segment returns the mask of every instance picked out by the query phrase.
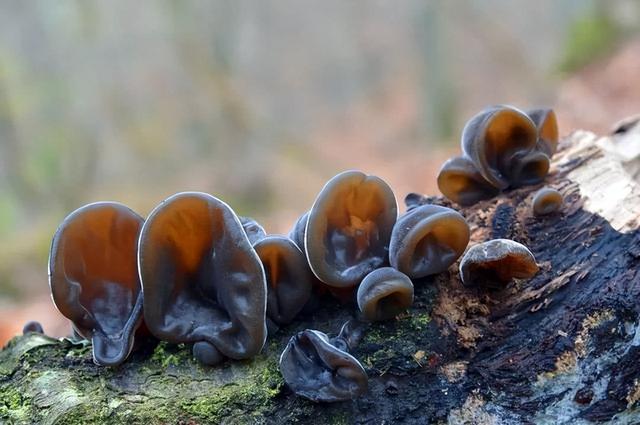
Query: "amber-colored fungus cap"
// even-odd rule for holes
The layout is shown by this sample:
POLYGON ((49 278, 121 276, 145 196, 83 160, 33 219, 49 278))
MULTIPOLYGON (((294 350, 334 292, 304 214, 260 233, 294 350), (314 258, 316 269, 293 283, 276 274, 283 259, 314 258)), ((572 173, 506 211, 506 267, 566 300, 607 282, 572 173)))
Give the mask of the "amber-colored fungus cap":
POLYGON ((446 207, 431 205, 423 205, 409 211, 400 217, 393 229, 389 251, 390 262, 393 267, 412 278, 418 278, 442 272, 457 260, 467 247, 470 236, 469 226, 463 216, 454 210, 446 207))
POLYGON ((531 173, 541 179, 547 174, 539 175, 545 165, 536 166, 530 162, 541 158, 528 158, 525 165, 517 164, 536 147, 537 139, 537 129, 532 120, 523 112, 514 107, 500 105, 491 107, 473 117, 465 126, 462 133, 462 148, 464 155, 470 159, 478 171, 490 184, 499 189, 505 189, 511 185, 515 167, 519 170, 518 180, 525 181, 531 181, 534 177, 523 173, 531 173))
POLYGON ((533 255, 525 246, 512 240, 504 239, 495 239, 471 247, 464 256, 460 264, 460 276, 464 285, 469 286, 477 285, 495 288, 502 288, 514 278, 524 279, 533 277, 539 270, 533 255))
POLYGON ((409 307, 413 304, 414 290, 413 285, 409 277, 393 268, 389 267, 385 267, 373 271, 365 277, 358 288, 357 297, 358 306, 364 317, 370 321, 383 321, 393 318, 409 307))
POLYGON ((284 380, 294 393, 315 402, 334 402, 354 399, 366 392, 368 387, 368 379, 364 369, 357 359, 341 349, 331 344, 326 334, 315 330, 305 330, 293 336, 282 353, 279 364, 284 380))
POLYGON ((142 295, 136 260, 137 239, 144 219, 125 206, 111 202, 99 202, 84 206, 67 216, 54 234, 49 261, 49 280, 53 301, 60 312, 73 322, 74 329, 83 337, 92 340, 94 362, 100 365, 117 365, 124 361, 132 349, 135 331, 142 321, 142 295))
POLYGON ((462 206, 469 206, 486 199, 491 199, 499 193, 499 189, 491 185, 478 171, 469 158, 462 156, 452 158, 444 163, 439 172, 437 179, 438 186, 442 194, 446 197, 462 206))
POLYGON ((289 238, 282 236, 266 236, 253 246, 261 260, 266 273, 267 287, 267 316, 278 325, 285 325, 291 322, 302 309, 310 298, 312 285, 312 274, 305 257, 301 250, 289 238))
POLYGON ((266 284, 264 271, 259 258, 249 241, 237 216, 227 204, 208 194, 195 192, 184 192, 170 197, 153 210, 142 229, 139 245, 139 266, 144 295, 144 312, 146 324, 153 335, 162 340, 175 343, 194 343, 194 356, 204 364, 215 364, 225 357, 240 359, 251 357, 259 353, 265 341, 266 284))
POLYGON ((338 287, 352 287, 358 284, 368 273, 382 265, 386 261, 389 241, 392 229, 397 217, 397 204, 393 193, 389 186, 378 177, 366 175, 358 171, 346 171, 332 178, 319 193, 309 214, 305 235, 305 251, 312 271, 320 280, 328 285, 338 287))
POLYGON ((555 112, 551 109, 547 108, 528 110, 527 113, 535 124, 538 130, 538 149, 550 157, 556 152, 559 139, 559 133, 557 119, 555 112))
POLYGON ((563 198, 559 191, 551 188, 545 187, 535 193, 532 202, 532 208, 535 216, 537 216, 550 214, 559 211, 562 206, 563 198))

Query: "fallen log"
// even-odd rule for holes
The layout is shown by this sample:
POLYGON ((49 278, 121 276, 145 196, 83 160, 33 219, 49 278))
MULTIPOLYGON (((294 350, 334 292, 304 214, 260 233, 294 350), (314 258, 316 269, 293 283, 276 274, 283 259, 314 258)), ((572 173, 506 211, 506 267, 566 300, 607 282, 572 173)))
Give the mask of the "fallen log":
MULTIPOLYGON (((460 210, 471 226, 471 244, 495 238, 515 239, 530 248, 542 270, 531 280, 514 282, 501 292, 462 287, 455 264, 445 273, 416 282, 415 305, 391 322, 370 325, 352 354, 362 362, 369 377, 369 393, 354 401, 319 405, 293 395, 282 380, 277 367, 278 357, 292 334, 308 327, 335 334, 354 314, 354 306, 345 306, 328 298, 320 310, 275 333, 257 358, 208 368, 194 362, 189 347, 164 344, 142 346, 119 368, 106 368, 93 365, 90 347, 37 334, 15 337, 0 353, 0 423, 32 424, 119 423, 137 424, 280 423, 435 423, 467 424, 572 423, 640 424, 640 187, 629 170, 638 170, 639 156, 622 155, 616 137, 640 137, 626 131, 602 138, 579 130, 562 141, 544 185, 560 190, 565 200, 560 213, 542 217, 533 216, 530 199, 542 185, 506 191, 497 197, 460 210)), ((438 197, 423 197, 419 201, 451 206, 448 201, 438 197)))

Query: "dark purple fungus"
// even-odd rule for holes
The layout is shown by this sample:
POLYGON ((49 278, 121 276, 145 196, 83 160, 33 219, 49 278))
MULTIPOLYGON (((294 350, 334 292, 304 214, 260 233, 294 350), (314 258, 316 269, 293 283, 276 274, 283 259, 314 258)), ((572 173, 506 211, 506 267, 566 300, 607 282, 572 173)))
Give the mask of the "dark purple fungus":
POLYGON ((309 214, 305 234, 305 250, 311 269, 318 279, 331 287, 346 288, 355 287, 368 273, 379 267, 387 260, 389 242, 392 229, 397 217, 397 204, 393 193, 389 186, 378 177, 366 175, 358 171, 346 171, 332 178, 319 193, 309 214))
POLYGON ((468 157, 461 156, 452 158, 445 162, 441 168, 437 177, 437 183, 440 190, 444 196, 460 205, 465 206, 472 205, 482 200, 493 198, 499 193, 499 189, 493 186, 480 174, 468 157))
POLYGON ((463 216, 454 210, 449 208, 435 205, 425 205, 415 208, 400 216, 393 229, 389 250, 390 265, 411 278, 419 278, 444 271, 462 255, 468 244, 470 236, 469 226, 463 216))
POLYGON ((544 187, 535 194, 532 201, 532 207, 534 215, 538 216, 551 214, 560 210, 563 202, 563 198, 559 191, 548 187, 544 187))
POLYGON ((266 236, 266 232, 264 228, 254 219, 249 217, 239 217, 240 221, 247 236, 251 244, 253 245, 266 236))
POLYGON ((267 284, 267 317, 278 325, 285 325, 291 322, 302 309, 310 298, 312 286, 312 275, 305 256, 292 240, 283 236, 267 236, 255 244, 254 248, 261 260, 265 271, 267 284))
POLYGON ((527 111, 528 115, 536 125, 538 132, 538 149, 550 157, 556 152, 559 139, 559 133, 556 114, 551 108, 542 108, 527 111))
POLYGON ((24 326, 22 331, 23 335, 29 333, 35 333, 44 334, 44 331, 42 326, 39 322, 35 321, 28 321, 24 326))
POLYGON ((364 278, 358 288, 357 295, 357 300, 358 306, 365 319, 372 321, 383 321, 393 318, 408 308, 413 303, 414 291, 413 285, 409 277, 393 268, 389 267, 385 267, 373 271, 364 278))
POLYGON ((298 218, 293 227, 287 236, 298 246, 303 253, 305 253, 304 241, 304 237, 308 218, 309 212, 307 212, 298 218))
POLYGON ((354 399, 366 392, 368 387, 368 379, 364 369, 358 360, 344 350, 349 347, 344 338, 336 339, 333 344, 326 334, 315 330, 305 330, 292 337, 281 355, 279 364, 284 380, 294 393, 315 402, 334 402, 354 399))
POLYGON ((504 239, 497 239, 475 245, 468 250, 462 259, 460 265, 460 276, 464 286, 481 286, 498 289, 504 288, 513 278, 523 279, 533 277, 539 270, 535 258, 528 248, 521 244, 512 240, 504 239))
POLYGON ((193 354, 200 362, 210 365, 218 363, 225 357, 236 359, 249 358, 259 353, 265 341, 266 284, 264 271, 259 258, 249 241, 238 218, 228 205, 214 197, 205 193, 185 192, 171 196, 154 209, 145 223, 141 233, 138 252, 140 273, 144 293, 145 321, 151 333, 159 339, 174 343, 193 343, 193 354))
POLYGON ((462 131, 462 145, 463 155, 470 159, 475 167, 485 180, 498 189, 536 183, 542 181, 548 172, 549 164, 549 157, 537 151, 538 132, 534 122, 523 112, 510 106, 499 105, 487 108, 469 120, 462 131))
POLYGON ((49 262, 49 280, 53 301, 60 312, 73 322, 74 329, 83 337, 92 341, 94 362, 100 365, 112 366, 120 364, 126 359, 133 347, 134 335, 142 320, 142 294, 136 260, 137 241, 144 219, 120 203, 100 202, 84 206, 69 215, 60 225, 53 238, 49 262))

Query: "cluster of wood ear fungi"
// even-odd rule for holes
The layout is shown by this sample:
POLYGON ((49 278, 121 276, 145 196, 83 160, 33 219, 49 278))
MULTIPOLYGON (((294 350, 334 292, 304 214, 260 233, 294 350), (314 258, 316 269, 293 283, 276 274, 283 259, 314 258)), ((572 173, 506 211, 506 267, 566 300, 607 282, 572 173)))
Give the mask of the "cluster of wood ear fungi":
MULTIPOLYGON (((100 202, 87 205, 66 216, 53 237, 49 262, 49 279, 53 301, 60 312, 70 320, 76 333, 92 342, 95 364, 110 366, 121 364, 132 351, 136 338, 147 334, 165 342, 191 344, 194 357, 203 364, 214 365, 226 359, 246 359, 260 353, 268 334, 292 322, 304 310, 317 303, 316 294, 329 292, 341 301, 354 300, 362 320, 375 321, 392 319, 412 305, 416 279, 446 271, 466 251, 470 236, 469 226, 460 212, 442 206, 413 204, 399 217, 395 195, 384 180, 358 171, 346 171, 327 181, 307 213, 301 215, 287 236, 270 235, 253 219, 237 216, 230 206, 210 194, 196 192, 178 193, 161 202, 146 219, 120 203, 100 202)), ((466 125, 463 137, 464 155, 446 163, 438 178, 444 194, 462 204, 513 185, 526 184, 542 179, 548 168, 548 160, 558 139, 553 111, 526 114, 507 106, 491 108, 475 117, 466 125)), ((361 364, 348 353, 352 345, 345 329, 335 339, 313 329, 294 334, 281 357, 280 367, 287 384, 296 393, 315 401, 334 401, 354 398, 367 390, 367 377, 361 364)), ((511 277, 530 277, 538 270, 534 258, 524 245, 502 240, 487 249, 471 248, 459 267, 464 283, 482 285, 484 280, 506 283, 511 277)))

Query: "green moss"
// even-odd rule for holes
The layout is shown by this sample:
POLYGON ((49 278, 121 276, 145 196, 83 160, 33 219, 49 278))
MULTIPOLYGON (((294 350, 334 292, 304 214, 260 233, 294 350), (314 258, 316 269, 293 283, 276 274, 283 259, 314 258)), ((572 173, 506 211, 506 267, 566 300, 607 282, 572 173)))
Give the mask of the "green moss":
POLYGON ((191 350, 183 344, 176 345, 172 345, 165 342, 160 342, 155 348, 150 361, 157 363, 163 368, 167 368, 170 366, 176 366, 186 364, 192 360, 191 350))
POLYGON ((25 422, 28 418, 29 413, 31 406, 30 400, 22 396, 19 391, 9 386, 2 386, 0 389, 0 423, 9 422, 7 423, 16 422, 25 422))

